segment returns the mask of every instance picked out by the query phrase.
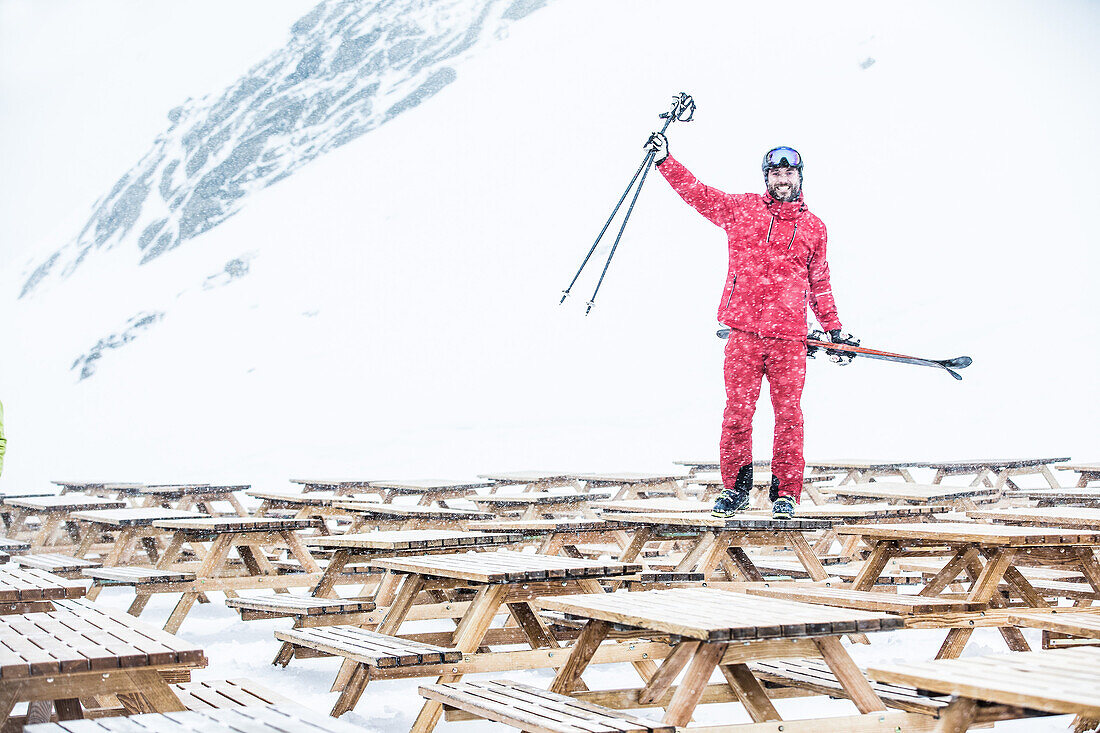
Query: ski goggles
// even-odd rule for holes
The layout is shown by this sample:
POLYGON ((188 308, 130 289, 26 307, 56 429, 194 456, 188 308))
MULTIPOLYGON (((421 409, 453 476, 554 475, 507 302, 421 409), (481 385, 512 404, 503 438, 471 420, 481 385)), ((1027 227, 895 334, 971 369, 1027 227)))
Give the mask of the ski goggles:
POLYGON ((793 167, 802 170, 803 162, 798 152, 792 148, 788 147, 778 147, 767 152, 764 157, 762 165, 762 170, 766 171, 770 168, 783 167, 793 167))

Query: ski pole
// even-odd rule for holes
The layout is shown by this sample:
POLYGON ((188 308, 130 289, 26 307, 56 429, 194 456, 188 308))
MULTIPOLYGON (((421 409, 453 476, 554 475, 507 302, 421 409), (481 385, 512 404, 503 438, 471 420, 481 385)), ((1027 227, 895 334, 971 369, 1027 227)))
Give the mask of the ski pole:
MULTIPOLYGON (((573 287, 592 256, 614 218, 639 177, 643 183, 654 155, 654 151, 649 151, 633 176, 589 250, 569 285, 563 292, 559 305, 569 296, 573 287)), ((682 93, 675 97, 670 109, 658 116, 666 121, 660 132, 664 134, 673 121, 688 122, 692 120, 696 106, 690 95, 682 93)), ((625 224, 636 201, 641 187, 640 182, 611 251, 612 257, 625 228, 625 224)), ((598 285, 587 305, 586 315, 591 309, 600 286, 598 285)), ((609 257, 600 278, 601 284, 606 273, 611 257, 609 257)))
MULTIPOLYGON (((624 217, 618 233, 615 239, 595 289, 591 298, 587 303, 585 315, 589 313, 593 306, 595 300, 626 227, 628 221, 649 171, 651 162, 656 153, 650 151, 643 163, 644 170, 633 197, 624 217)), ((667 129, 668 124, 664 125, 667 129)))
POLYGON ((563 292, 561 300, 559 304, 563 303, 570 293, 571 289, 581 274, 620 207, 634 185, 638 177, 649 162, 649 156, 648 156, 639 167, 631 179, 630 182, 612 211, 608 219, 603 226, 569 285, 563 292))

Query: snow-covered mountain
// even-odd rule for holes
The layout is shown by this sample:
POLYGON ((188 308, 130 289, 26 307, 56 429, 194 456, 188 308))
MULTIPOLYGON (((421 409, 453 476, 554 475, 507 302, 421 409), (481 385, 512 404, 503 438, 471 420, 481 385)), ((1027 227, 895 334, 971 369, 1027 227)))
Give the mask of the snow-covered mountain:
POLYGON ((245 206, 249 194, 283 179, 308 162, 351 141, 429 99, 457 77, 456 64, 476 48, 504 36, 509 25, 544 5, 546 0, 385 0, 371 4, 349 0, 326 0, 293 25, 287 45, 259 63, 221 94, 186 102, 168 112, 169 128, 155 140, 151 150, 113 185, 76 237, 37 265, 22 286, 20 297, 28 296, 48 278, 68 276, 98 250, 136 245, 135 257, 144 264, 221 223, 245 206))

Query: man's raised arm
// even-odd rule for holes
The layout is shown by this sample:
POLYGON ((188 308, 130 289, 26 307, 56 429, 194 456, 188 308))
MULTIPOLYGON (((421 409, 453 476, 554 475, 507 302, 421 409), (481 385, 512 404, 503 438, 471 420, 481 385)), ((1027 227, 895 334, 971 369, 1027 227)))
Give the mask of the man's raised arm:
POLYGON ((660 133, 653 133, 645 146, 655 152, 654 160, 660 172, 678 194, 690 205, 717 226, 724 227, 735 219, 734 197, 719 190, 703 184, 680 163, 669 155, 667 137, 660 133))

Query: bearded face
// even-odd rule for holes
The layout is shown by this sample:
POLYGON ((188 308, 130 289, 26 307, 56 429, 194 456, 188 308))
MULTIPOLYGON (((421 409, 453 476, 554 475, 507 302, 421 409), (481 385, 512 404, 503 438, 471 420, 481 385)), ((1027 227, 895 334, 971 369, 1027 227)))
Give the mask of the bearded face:
POLYGON ((800 172, 795 167, 778 167, 768 169, 766 180, 768 192, 776 201, 789 202, 798 200, 801 192, 801 185, 802 181, 800 172))

